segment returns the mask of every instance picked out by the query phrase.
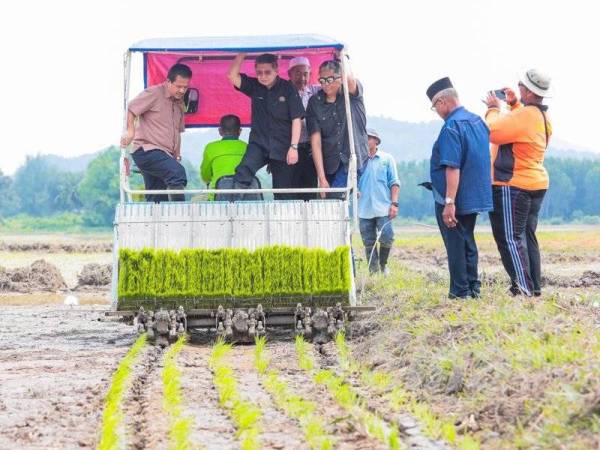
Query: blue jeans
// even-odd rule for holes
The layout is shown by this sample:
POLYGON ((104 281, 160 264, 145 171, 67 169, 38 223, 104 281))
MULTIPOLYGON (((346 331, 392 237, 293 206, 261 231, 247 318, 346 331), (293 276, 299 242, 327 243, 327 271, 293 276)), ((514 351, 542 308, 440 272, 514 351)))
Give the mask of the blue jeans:
POLYGON ((359 227, 362 240, 365 247, 367 260, 370 272, 377 272, 380 265, 382 269, 386 266, 389 255, 394 239, 394 235, 392 221, 388 216, 367 218, 359 218, 359 227), (381 232, 379 243, 379 249, 375 248, 378 232, 381 232))
MULTIPOLYGON (((339 167, 335 173, 331 174, 326 174, 327 180, 331 188, 347 187, 348 179, 348 170, 341 163, 339 167)), ((346 195, 343 193, 328 193, 327 198, 339 199, 343 199, 346 195)))
MULTIPOLYGON (((179 162, 165 152, 158 149, 146 151, 140 148, 132 154, 134 162, 140 170, 144 180, 146 190, 164 190, 168 188, 184 188, 187 184, 187 179, 185 169, 179 162)), ((148 202, 154 202, 169 201, 168 194, 150 194, 145 196, 148 202)))
POLYGON ((447 252, 448 264, 450 275, 450 285, 449 298, 455 298, 478 297, 480 292, 480 283, 478 275, 478 252, 474 236, 474 229, 476 222, 477 214, 456 215, 457 222, 457 226, 453 228, 448 228, 444 223, 442 217, 444 207, 436 202, 435 207, 436 216, 438 224, 444 243, 447 252))

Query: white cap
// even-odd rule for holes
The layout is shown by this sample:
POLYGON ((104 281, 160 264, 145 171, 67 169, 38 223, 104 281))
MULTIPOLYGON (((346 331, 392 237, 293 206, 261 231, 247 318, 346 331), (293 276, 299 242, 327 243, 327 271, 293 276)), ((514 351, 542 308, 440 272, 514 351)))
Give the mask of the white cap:
POLYGON ((296 57, 290 60, 289 64, 288 69, 289 70, 296 66, 301 65, 305 65, 310 68, 311 67, 309 59, 305 57, 299 56, 301 57, 296 57))
POLYGON ((520 80, 530 91, 539 96, 547 98, 552 97, 553 91, 551 84, 551 78, 546 74, 536 69, 530 69, 525 72, 520 74, 520 80))

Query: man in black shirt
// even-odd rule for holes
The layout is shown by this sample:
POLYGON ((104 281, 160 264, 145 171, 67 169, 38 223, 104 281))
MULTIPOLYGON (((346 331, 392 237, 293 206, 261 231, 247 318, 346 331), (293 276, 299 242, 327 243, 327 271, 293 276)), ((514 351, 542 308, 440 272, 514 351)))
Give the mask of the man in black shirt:
MULTIPOLYGON (((311 138, 311 144, 315 166, 320 187, 346 187, 347 183, 350 155, 350 148, 345 105, 342 84, 341 66, 339 61, 332 60, 323 62, 319 69, 319 81, 322 89, 309 99, 306 116, 307 128, 311 138)), ((360 172, 368 157, 368 140, 366 128, 366 114, 364 105, 362 84, 349 73, 348 78, 348 85, 355 149, 357 160, 357 170, 360 172)), ((326 194, 322 193, 323 199, 326 194)))
MULTIPOLYGON (((236 56, 229 70, 228 77, 235 88, 251 98, 252 124, 248 146, 244 158, 236 169, 234 180, 236 187, 249 187, 256 172, 268 163, 272 174, 274 188, 293 188, 294 165, 298 160, 298 144, 300 137, 302 119, 304 115, 304 107, 297 91, 290 82, 279 77, 277 59, 274 54, 264 54, 257 57, 255 61, 256 78, 239 73, 246 54, 241 53, 236 56)), ((293 199, 295 194, 275 194, 276 199, 293 199)))

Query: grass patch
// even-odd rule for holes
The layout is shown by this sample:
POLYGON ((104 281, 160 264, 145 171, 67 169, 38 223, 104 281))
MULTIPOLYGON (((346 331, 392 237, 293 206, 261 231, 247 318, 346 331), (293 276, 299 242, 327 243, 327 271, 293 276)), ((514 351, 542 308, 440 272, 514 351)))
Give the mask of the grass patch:
POLYGON ((265 352, 266 339, 263 337, 256 338, 255 357, 255 366, 261 376, 261 380, 262 384, 272 397, 276 405, 290 417, 296 420, 300 425, 304 433, 304 436, 310 448, 314 450, 329 450, 334 448, 334 438, 328 433, 324 427, 325 419, 315 412, 316 406, 314 402, 308 401, 293 393, 289 386, 285 381, 281 379, 277 371, 273 369, 268 370, 270 361, 265 352))
POLYGON ((169 416, 170 429, 169 430, 169 449, 174 450, 184 450, 199 447, 192 445, 190 439, 191 428, 193 421, 191 417, 183 415, 181 406, 182 400, 181 377, 181 373, 177 366, 176 362, 177 356, 186 342, 186 336, 182 335, 167 351, 164 358, 164 367, 162 373, 164 402, 163 400, 163 407, 165 411, 169 416))
MULTIPOLYGON (((600 410, 597 398, 600 387, 600 331, 597 325, 598 315, 590 297, 576 291, 567 296, 548 294, 533 299, 509 297, 500 284, 483 285, 482 300, 454 301, 446 299, 447 286, 429 281, 422 276, 398 266, 393 276, 371 286, 365 297, 377 302, 382 310, 377 319, 381 332, 356 341, 351 355, 360 360, 360 367, 370 367, 379 360, 375 374, 361 373, 362 382, 385 391, 388 380, 376 372, 387 371, 395 383, 388 398, 398 407, 409 411, 422 423, 424 431, 433 436, 440 435, 450 442, 455 434, 455 445, 473 449, 474 441, 480 441, 483 448, 559 448, 568 442, 569 448, 592 448, 600 429, 600 410), (466 444, 459 444, 467 435, 473 438, 466 444), (454 432, 446 422, 456 424, 454 432)), ((356 363, 342 363, 341 366, 356 371, 356 363)), ((341 347, 340 356, 347 355, 347 349, 341 347)), ((580 239, 569 234, 570 242, 580 239)))
POLYGON ((243 400, 239 392, 236 378, 231 367, 227 364, 225 360, 233 347, 219 339, 213 348, 209 361, 209 365, 213 373, 213 382, 218 392, 220 405, 227 411, 237 430, 237 436, 240 441, 242 450, 255 450, 261 448, 259 436, 260 434, 260 423, 262 414, 258 406, 248 401, 243 400))
POLYGON ((123 419, 123 414, 121 408, 124 393, 132 373, 132 368, 138 358, 141 351, 145 345, 147 340, 147 335, 142 333, 121 361, 117 369, 113 375, 111 383, 104 402, 105 405, 103 415, 99 450, 112 450, 122 448, 122 443, 120 440, 120 429, 123 419))

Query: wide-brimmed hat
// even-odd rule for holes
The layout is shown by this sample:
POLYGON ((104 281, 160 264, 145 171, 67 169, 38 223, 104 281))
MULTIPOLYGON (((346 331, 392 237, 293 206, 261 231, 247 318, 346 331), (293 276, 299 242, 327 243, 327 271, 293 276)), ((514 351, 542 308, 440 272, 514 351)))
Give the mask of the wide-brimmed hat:
POLYGON ((378 145, 381 143, 381 139, 378 133, 373 129, 367 129, 367 133, 368 137, 372 137, 374 138, 378 141, 378 145))
POLYGON ((520 73, 519 77, 521 82, 525 87, 538 96, 546 98, 552 97, 553 93, 553 89, 551 85, 551 77, 539 70, 534 68, 535 69, 530 69, 520 73))
POLYGON ((288 67, 288 71, 292 69, 294 67, 300 65, 305 65, 310 68, 311 67, 309 59, 305 57, 301 56, 297 57, 295 57, 290 60, 289 63, 288 67))
POLYGON ((442 92, 448 89, 453 89, 453 85, 449 77, 445 77, 436 81, 430 85, 426 92, 427 97, 428 97, 433 105, 437 100, 442 92))

